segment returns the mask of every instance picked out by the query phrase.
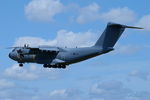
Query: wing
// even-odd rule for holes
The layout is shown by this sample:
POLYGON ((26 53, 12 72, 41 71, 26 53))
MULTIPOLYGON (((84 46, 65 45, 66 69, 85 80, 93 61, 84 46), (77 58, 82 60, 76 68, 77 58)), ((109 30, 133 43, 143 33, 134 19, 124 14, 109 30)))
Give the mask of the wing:
POLYGON ((59 53, 59 49, 57 48, 50 48, 41 47, 37 48, 30 48, 30 50, 29 54, 49 54, 47 55, 52 54, 58 54, 59 53))
POLYGON ((30 46, 29 50, 30 48, 29 53, 30 54, 36 54, 36 59, 37 63, 42 64, 49 64, 55 59, 59 52, 59 49, 57 48, 47 48, 43 47, 35 48, 32 47, 32 49, 30 46))
POLYGON ((51 63, 51 65, 61 64, 65 64, 65 61, 58 59, 54 59, 51 63))

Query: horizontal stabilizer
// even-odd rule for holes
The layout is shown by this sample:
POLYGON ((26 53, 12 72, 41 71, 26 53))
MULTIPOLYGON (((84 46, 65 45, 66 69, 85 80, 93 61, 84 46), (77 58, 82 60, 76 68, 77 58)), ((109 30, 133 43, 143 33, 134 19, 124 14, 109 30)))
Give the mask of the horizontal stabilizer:
POLYGON ((129 28, 138 29, 144 29, 144 28, 131 26, 125 26, 125 28, 129 28))
POLYGON ((111 22, 110 23, 109 21, 108 26, 122 26, 123 28, 127 28, 140 29, 145 29, 140 27, 130 26, 124 25, 111 22))

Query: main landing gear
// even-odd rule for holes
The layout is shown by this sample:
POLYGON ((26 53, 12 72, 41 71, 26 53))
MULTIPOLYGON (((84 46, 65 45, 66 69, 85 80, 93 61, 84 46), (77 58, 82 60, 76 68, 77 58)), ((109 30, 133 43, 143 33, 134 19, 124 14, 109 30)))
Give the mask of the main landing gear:
POLYGON ((55 65, 45 64, 42 66, 45 68, 61 68, 65 69, 66 67, 66 65, 59 64, 55 65))
POLYGON ((23 67, 23 64, 21 63, 20 62, 19 67, 23 67))
MULTIPOLYGON (((46 68, 61 68, 65 69, 66 67, 66 65, 60 64, 52 65, 48 64, 44 64, 43 67, 46 68)), ((23 67, 23 63, 19 63, 19 67, 23 67)))

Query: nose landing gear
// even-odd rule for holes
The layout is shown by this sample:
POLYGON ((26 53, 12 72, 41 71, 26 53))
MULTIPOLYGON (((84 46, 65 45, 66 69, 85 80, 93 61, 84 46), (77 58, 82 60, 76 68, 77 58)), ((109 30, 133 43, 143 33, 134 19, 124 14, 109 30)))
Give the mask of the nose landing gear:
POLYGON ((23 67, 23 64, 21 63, 20 62, 19 67, 23 67))

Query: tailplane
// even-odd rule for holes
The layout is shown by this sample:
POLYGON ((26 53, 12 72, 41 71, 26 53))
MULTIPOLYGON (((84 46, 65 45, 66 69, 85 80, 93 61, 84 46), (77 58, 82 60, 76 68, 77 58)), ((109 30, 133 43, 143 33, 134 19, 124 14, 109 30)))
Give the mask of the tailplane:
POLYGON ((102 34, 98 41, 96 42, 95 46, 98 47, 102 47, 104 49, 105 47, 105 49, 109 48, 113 48, 116 43, 122 34, 125 30, 125 28, 131 28, 138 29, 142 29, 144 28, 136 27, 129 26, 113 23, 108 23, 108 24, 105 30, 102 34))

